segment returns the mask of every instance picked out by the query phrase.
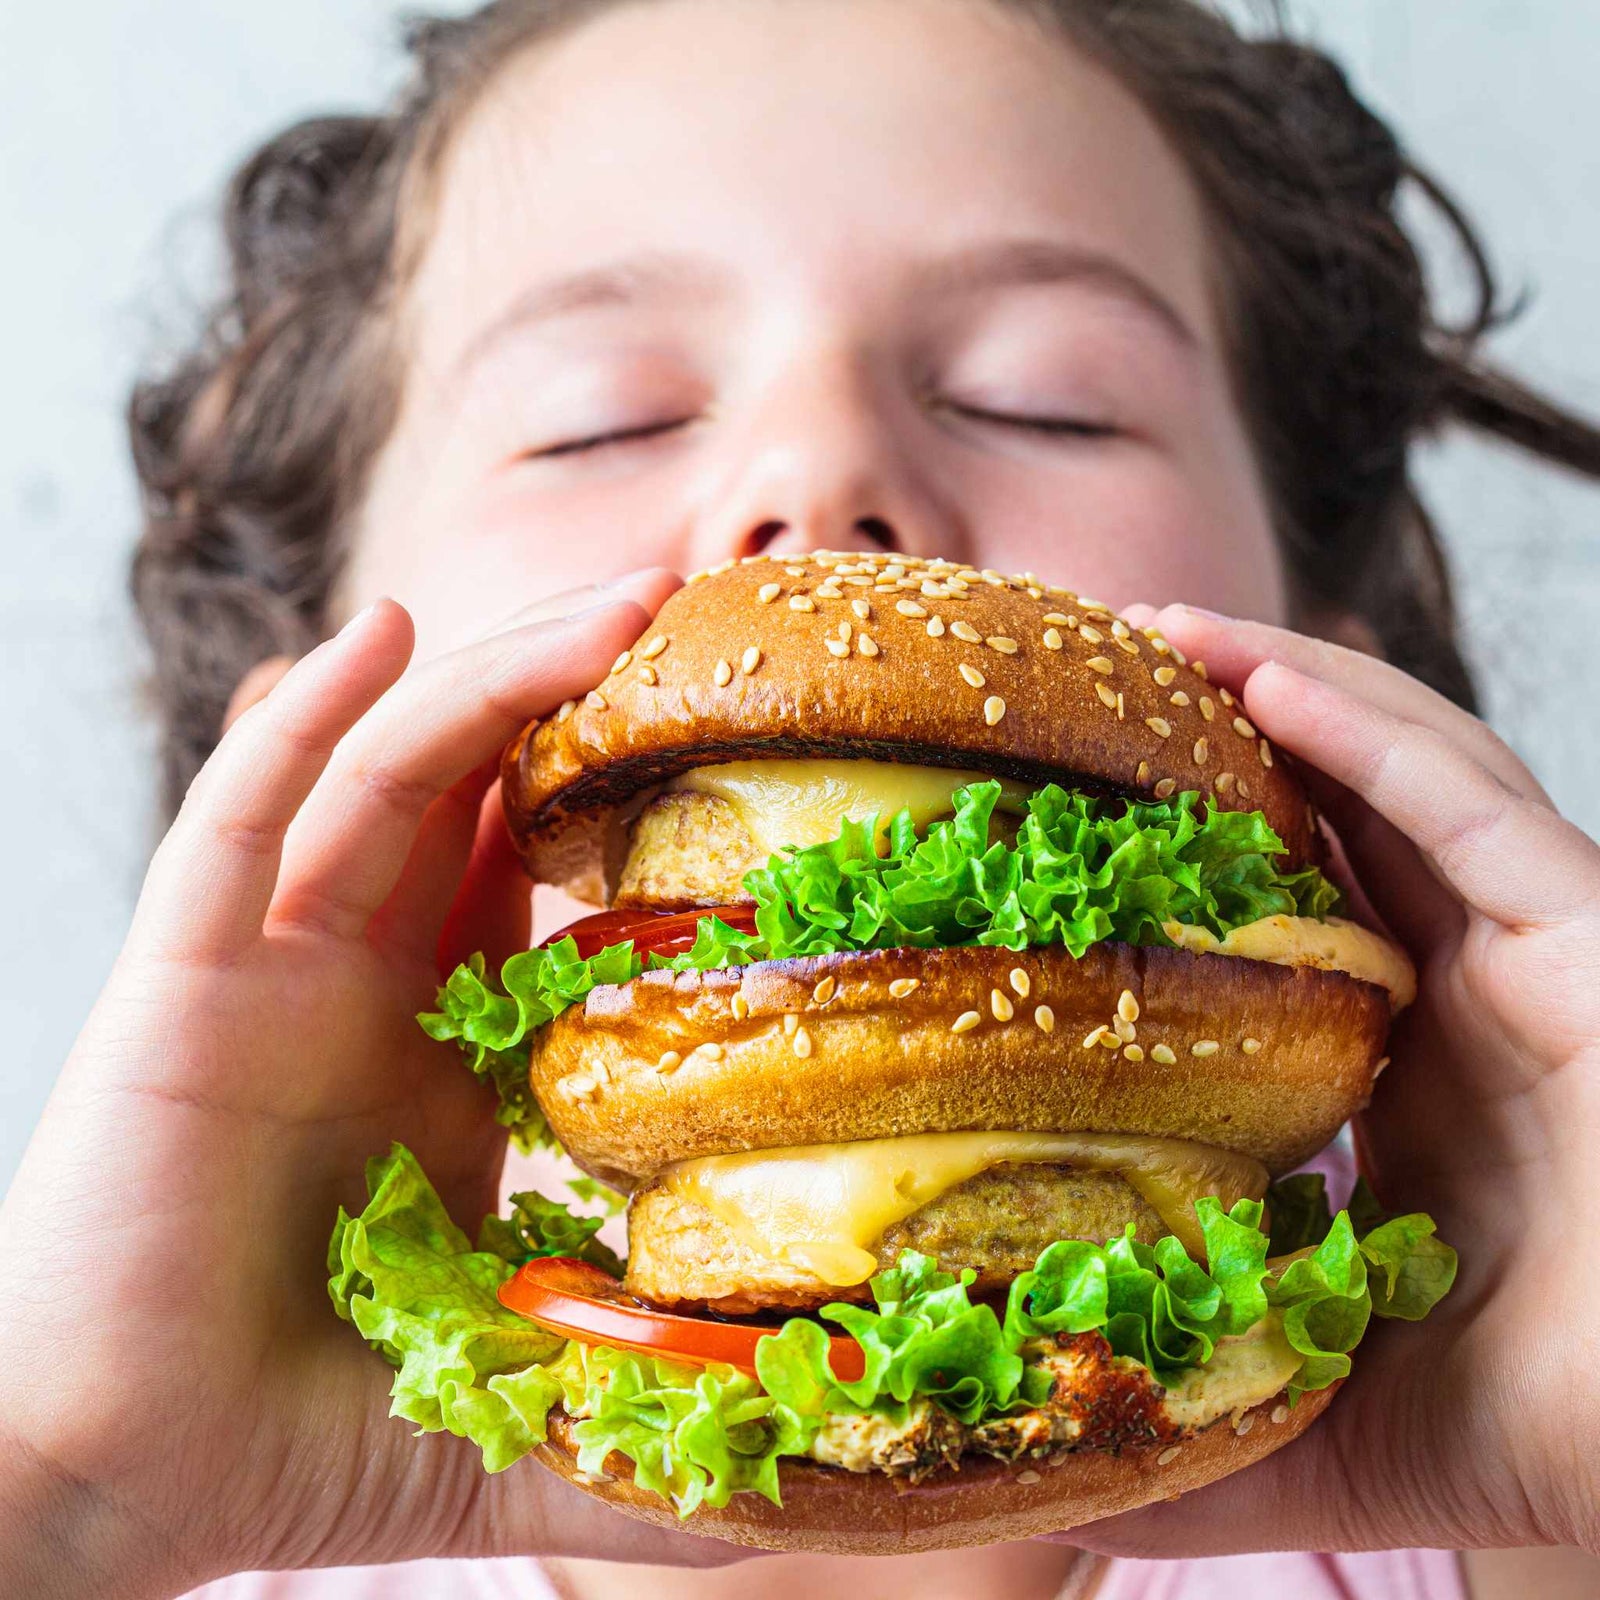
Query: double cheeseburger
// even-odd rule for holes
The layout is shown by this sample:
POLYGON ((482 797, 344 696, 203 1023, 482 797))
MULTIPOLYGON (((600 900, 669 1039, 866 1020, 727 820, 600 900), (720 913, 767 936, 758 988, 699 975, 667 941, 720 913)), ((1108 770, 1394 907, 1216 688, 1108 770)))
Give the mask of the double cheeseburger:
POLYGON ((474 1438, 492 1471, 528 1455, 629 1514, 765 1548, 887 1553, 1032 1537, 1173 1496, 1244 1467, 1297 1437, 1327 1405, 1371 1312, 1417 1318, 1450 1286, 1455 1260, 1426 1217, 1385 1218, 1365 1192, 1331 1216, 1318 1179, 1291 1177, 1369 1098, 1392 1014, 1414 996, 1411 965, 1383 936, 1342 917, 1301 783, 1203 666, 1092 601, 1036 581, 903 556, 820 553, 731 563, 686 585, 592 694, 523 733, 502 764, 505 814, 532 877, 610 908, 491 973, 476 959, 453 974, 424 1025, 500 1088, 502 1117, 524 1141, 556 1143, 599 1185, 628 1197, 626 1266, 596 1238, 602 1220, 530 1193, 468 1241, 403 1147, 370 1165, 366 1210, 340 1217, 329 1261, 335 1305, 398 1365, 393 1409, 417 1424, 474 1438))

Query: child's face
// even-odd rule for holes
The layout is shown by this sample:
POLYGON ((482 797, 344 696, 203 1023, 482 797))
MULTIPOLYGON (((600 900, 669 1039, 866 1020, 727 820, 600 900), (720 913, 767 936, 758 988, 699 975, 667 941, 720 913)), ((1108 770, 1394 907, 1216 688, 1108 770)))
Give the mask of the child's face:
POLYGON ((1285 588, 1259 480, 1230 385, 1202 217, 1192 185, 1139 104, 1088 60, 978 0, 659 0, 618 10, 510 66, 468 120, 442 172, 436 215, 403 320, 408 372, 401 420, 379 463, 347 579, 347 604, 390 592, 414 609, 426 652, 543 595, 650 563, 688 571, 759 550, 880 545, 1059 580, 1113 604, 1181 598, 1234 614, 1281 618, 1285 588))

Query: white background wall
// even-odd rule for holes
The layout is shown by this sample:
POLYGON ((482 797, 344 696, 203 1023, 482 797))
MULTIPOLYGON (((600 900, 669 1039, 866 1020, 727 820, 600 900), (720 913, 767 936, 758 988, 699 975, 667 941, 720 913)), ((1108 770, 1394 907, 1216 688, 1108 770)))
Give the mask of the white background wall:
MULTIPOLYGON (((396 78, 392 0, 81 0, 69 7, 0 0, 0 751, 0 846, 4 851, 0 962, 10 994, 0 1011, 0 1184, 8 1179, 57 1068, 117 949, 151 835, 151 743, 137 696, 138 652, 122 592, 135 511, 119 415, 132 375, 178 339, 206 289, 210 208, 229 169, 254 142, 291 118, 321 109, 369 106, 396 78)), ((1534 291, 1531 313, 1500 341, 1501 356, 1594 412, 1600 412, 1600 339, 1593 284, 1600 261, 1600 117, 1591 77, 1600 53, 1600 5, 1574 0, 1298 0, 1302 24, 1341 52, 1362 86, 1485 225, 1509 282, 1534 291)), ((1424 474, 1456 555, 1470 637, 1497 722, 1573 816, 1600 833, 1600 739, 1587 686, 1592 635, 1600 618, 1600 493, 1480 445, 1455 440, 1430 453, 1424 474)))

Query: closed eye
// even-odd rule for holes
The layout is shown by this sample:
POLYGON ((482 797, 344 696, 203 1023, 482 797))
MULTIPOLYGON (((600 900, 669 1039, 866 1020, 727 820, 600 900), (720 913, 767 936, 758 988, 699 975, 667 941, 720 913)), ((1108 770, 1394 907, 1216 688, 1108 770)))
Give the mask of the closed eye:
POLYGON ((686 426, 695 419, 685 417, 623 429, 561 442, 525 452, 524 459, 549 459, 595 452, 608 447, 640 442, 668 434, 686 426))
POLYGON ((1118 430, 1111 425, 1078 418, 1036 416, 1002 412, 950 402, 944 408, 963 418, 977 422, 1019 429, 1054 437, 1096 439, 1114 437, 1118 430))

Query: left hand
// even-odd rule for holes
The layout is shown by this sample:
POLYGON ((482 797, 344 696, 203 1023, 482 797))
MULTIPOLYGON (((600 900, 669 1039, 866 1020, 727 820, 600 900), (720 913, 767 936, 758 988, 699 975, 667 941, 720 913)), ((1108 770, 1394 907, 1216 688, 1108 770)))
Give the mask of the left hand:
POLYGON ((1430 1212, 1462 1261, 1457 1287, 1425 1323, 1375 1325, 1327 1415, 1291 1448, 1209 1488, 1065 1535, 1069 1542, 1118 1555, 1190 1555, 1260 1549, 1467 1548, 1559 1543, 1600 1550, 1600 1465, 1588 1444, 1600 1414, 1600 1366, 1592 1353, 1600 1315, 1600 1282, 1585 1244, 1600 1198, 1600 846, 1562 818, 1525 766, 1485 725, 1385 662, 1275 628, 1170 606, 1153 625, 1242 699, 1250 722, 1295 758, 1373 907, 1418 962, 1421 996, 1392 1034, 1392 1062, 1355 1128, 1361 1165, 1389 1210, 1430 1212))

